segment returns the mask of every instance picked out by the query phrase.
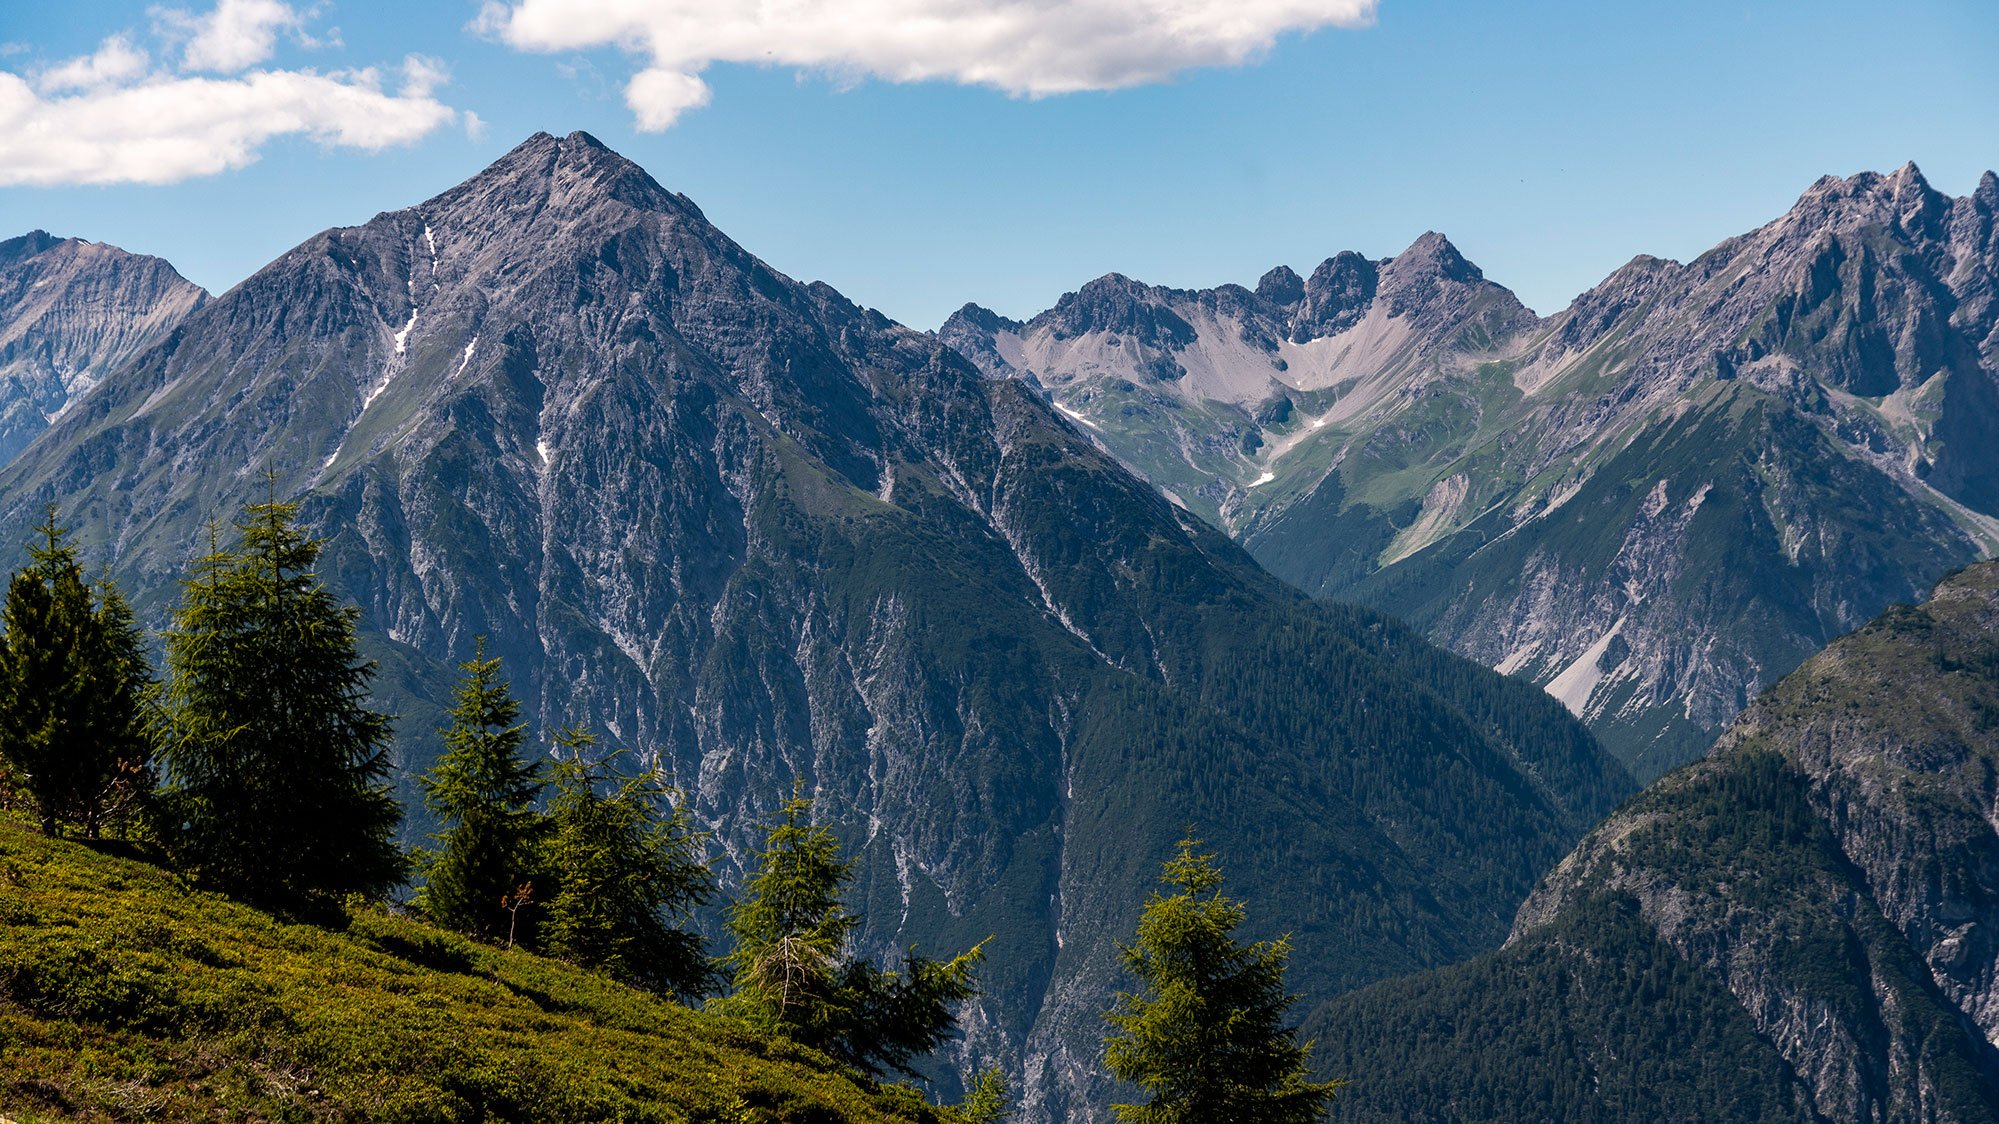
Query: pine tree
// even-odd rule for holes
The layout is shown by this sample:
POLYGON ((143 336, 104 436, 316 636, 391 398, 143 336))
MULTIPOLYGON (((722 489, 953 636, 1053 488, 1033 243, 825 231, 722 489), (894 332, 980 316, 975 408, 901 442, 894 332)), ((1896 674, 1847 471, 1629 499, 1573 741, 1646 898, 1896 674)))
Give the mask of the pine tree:
POLYGON ((215 547, 195 565, 167 640, 166 755, 171 775, 169 831, 176 854, 206 884, 252 901, 282 908, 319 908, 349 893, 382 893, 402 879, 405 863, 392 838, 401 814, 389 788, 391 717, 366 705, 375 665, 356 654, 356 608, 341 605, 313 572, 321 545, 296 526, 298 504, 273 500, 245 508, 238 549, 215 547))
POLYGON ((51 506, 40 530, 42 541, 30 545, 31 563, 11 578, 4 609, 5 633, 0 638, 0 761, 27 795, 48 834, 56 834, 66 825, 78 825, 94 839, 108 826, 122 826, 135 815, 152 785, 152 741, 146 711, 153 676, 127 602, 107 580, 93 592, 84 582, 76 555, 51 506))
POLYGON ((1233 935, 1246 916, 1244 905, 1221 894, 1222 876, 1211 855, 1197 854, 1198 841, 1189 836, 1165 865, 1163 882, 1174 892, 1153 895, 1142 914, 1135 943, 1121 948, 1124 967, 1145 986, 1142 994, 1120 993, 1106 1018, 1116 1029, 1106 1040, 1106 1066, 1115 1077, 1138 1085, 1151 1096, 1144 1105, 1118 1104, 1113 1109, 1126 1124, 1304 1124, 1321 1119, 1340 1082, 1315 1083, 1306 1079, 1310 1044, 1297 1042, 1296 1031, 1281 1024, 1294 996, 1286 992, 1283 977, 1290 949, 1288 940, 1242 945, 1233 935))
POLYGON ((547 909, 543 940, 549 953, 659 992, 693 999, 710 991, 714 974, 700 936, 669 921, 711 898, 715 883, 698 850, 704 837, 690 830, 688 816, 673 800, 677 794, 650 770, 623 777, 608 770, 609 759, 592 763, 586 757, 597 739, 585 730, 570 729, 556 739, 568 755, 555 762, 546 865, 557 887, 547 909))
POLYGON ((798 790, 784 806, 778 821, 771 826, 745 899, 735 904, 728 927, 736 945, 724 962, 732 970, 733 992, 717 1009, 821 1051, 874 1077, 891 1070, 909 1074, 908 1062, 941 1046, 955 1028, 954 1006, 978 994, 972 974, 984 944, 943 963, 907 951, 901 971, 883 969, 849 954, 849 944, 864 919, 841 904, 840 893, 852 877, 854 863, 842 857, 832 831, 810 823, 811 800, 798 790))
POLYGON ((500 659, 487 657, 482 637, 472 660, 464 663, 449 726, 444 733, 445 752, 422 780, 427 805, 444 826, 424 864, 425 884, 417 894, 417 905, 439 924, 489 940, 504 934, 519 935, 532 944, 532 911, 527 932, 516 934, 517 910, 509 906, 516 895, 531 905, 544 818, 533 807, 543 788, 539 763, 521 758, 526 725, 519 721, 520 708, 502 676, 500 659))

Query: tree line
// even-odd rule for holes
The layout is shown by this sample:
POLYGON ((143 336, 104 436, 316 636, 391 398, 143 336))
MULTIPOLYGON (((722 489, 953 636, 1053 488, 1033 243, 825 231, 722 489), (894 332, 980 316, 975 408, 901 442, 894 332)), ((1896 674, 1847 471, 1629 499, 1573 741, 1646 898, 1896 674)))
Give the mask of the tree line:
MULTIPOLYGON (((461 669, 441 755, 418 783, 440 830, 411 854, 395 843, 403 812, 392 791, 392 717, 369 705, 375 667, 357 652, 358 609, 342 603, 315 573, 321 544, 298 525, 298 504, 274 499, 245 507, 230 547, 212 527, 208 551, 193 563, 163 640, 164 666, 156 674, 131 608, 108 577, 89 582, 53 506, 8 587, 0 630, 0 801, 24 810, 47 833, 131 839, 197 884, 302 920, 338 921, 351 897, 379 901, 410 886, 407 906, 443 928, 572 962, 813 1048, 868 1079, 915 1075, 912 1064, 955 1034, 957 1008, 975 996, 983 944, 941 961, 908 950, 897 965, 881 965, 853 948, 864 918, 842 901, 856 869, 799 784, 770 823, 726 924, 731 950, 713 957, 691 918, 720 892, 705 846, 673 784, 623 750, 604 752, 586 727, 558 730, 548 753, 529 754, 529 732, 498 660, 480 646, 461 669)), ((1288 941, 1245 943, 1235 937, 1246 910, 1221 892, 1222 873, 1189 832, 1147 904, 1122 964, 1141 987, 1118 995, 1107 1016, 1106 1069, 1147 1096, 1115 1109, 1130 1124, 1319 1120, 1338 1084, 1308 1080, 1308 1046, 1285 1024, 1288 941)), ((1008 1113, 1005 1085, 996 1070, 970 1080, 962 1116, 995 1122, 1008 1113)))

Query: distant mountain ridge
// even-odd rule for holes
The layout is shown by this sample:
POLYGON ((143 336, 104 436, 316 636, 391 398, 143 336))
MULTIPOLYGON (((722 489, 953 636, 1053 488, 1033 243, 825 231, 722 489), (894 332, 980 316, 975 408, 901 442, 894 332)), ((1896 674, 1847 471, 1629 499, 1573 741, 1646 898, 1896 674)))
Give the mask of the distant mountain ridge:
POLYGON ((39 230, 0 242, 0 465, 13 458, 47 427, 48 421, 110 371, 164 338, 186 316, 208 299, 204 290, 183 278, 164 260, 74 238, 60 239, 39 230))
POLYGON ((1749 698, 1828 641, 1999 545, 1999 184, 1990 172, 1967 198, 1937 193, 1912 164, 1892 174, 1820 179, 1784 217, 1683 264, 1640 256, 1557 315, 1540 320, 1433 233, 1381 263, 1343 253, 1304 279, 1281 267, 1249 289, 1164 290, 1109 276, 1023 324, 968 307, 938 333, 990 375, 1029 378, 1121 460, 1242 542, 1267 568, 1312 593, 1359 600, 1405 617, 1454 650, 1549 687, 1643 777, 1696 755, 1749 698))
POLYGON ((989 379, 937 340, 769 269, 636 166, 582 133, 531 138, 474 178, 420 205, 316 236, 188 317, 170 337, 107 377, 0 475, 0 541, 21 542, 43 503, 58 502, 89 553, 109 559, 143 611, 159 619, 209 520, 276 489, 306 495, 306 518, 327 537, 326 575, 360 604, 413 769, 450 667, 483 635, 506 664, 537 728, 584 720, 673 769, 733 870, 766 815, 802 776, 861 861, 869 950, 960 948, 994 934, 962 1060, 1003 1062, 1020 1083, 1027 1120, 1099 1120, 1108 1098, 1097 1056, 1116 953, 1171 842, 1195 821, 1269 931, 1298 934, 1292 984, 1320 996, 1494 947, 1533 880, 1631 787, 1623 771, 1546 695, 1443 652, 1373 612, 1315 604, 1262 572, 1241 549, 1085 442, 1023 383, 989 379))
POLYGON ((1595 829, 1523 905, 1507 948, 1466 964, 1393 982, 1327 1003, 1313 1018, 1328 1070, 1353 1076, 1358 1094, 1336 1120, 1373 1121, 1467 1117, 1497 1121, 1779 1119, 1837 1122, 1988 1121, 1999 1117, 1999 832, 1993 816, 1999 772, 1999 564, 1985 563, 1946 579, 1922 607, 1900 606, 1806 662, 1738 717, 1711 756, 1661 779, 1595 829))

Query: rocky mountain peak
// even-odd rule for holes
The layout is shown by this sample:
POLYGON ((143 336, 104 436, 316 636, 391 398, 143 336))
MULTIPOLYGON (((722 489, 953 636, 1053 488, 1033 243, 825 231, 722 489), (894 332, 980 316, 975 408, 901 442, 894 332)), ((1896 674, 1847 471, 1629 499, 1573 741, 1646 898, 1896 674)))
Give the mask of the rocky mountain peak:
POLYGON ((430 238, 434 244, 450 225, 458 251, 467 235, 478 243, 505 242, 516 252, 544 237, 556 237, 566 245, 601 236, 631 224, 639 214, 657 214, 707 227, 705 217, 691 201, 663 187, 645 170, 580 130, 561 138, 537 132, 470 179, 413 209, 414 216, 437 229, 430 238))
POLYGON ((1533 318, 1509 291, 1486 280, 1481 269, 1466 259, 1444 235, 1430 230, 1417 239, 1405 251, 1381 264, 1379 290, 1392 316, 1415 316, 1420 322, 1432 325, 1463 317, 1474 300, 1489 296, 1503 305, 1491 327, 1502 330, 1523 326, 1533 318))
POLYGON ((1255 290, 1256 294, 1263 299, 1277 305, 1291 305, 1303 299, 1306 291, 1305 280, 1287 265, 1280 265, 1265 273, 1259 280, 1255 290))
POLYGON ((967 325, 990 332, 1018 332, 1024 326, 1021 322, 1004 316, 977 304, 968 302, 955 312, 945 321, 947 329, 955 323, 967 325))
POLYGON ((1642 254, 1635 257, 1592 288, 1577 297, 1562 316, 1555 338, 1559 346, 1570 352, 1580 352, 1599 339, 1623 318, 1663 292, 1685 268, 1680 262, 1642 254))
POLYGON ((1070 339, 1097 332, 1129 337, 1144 345, 1170 351, 1193 343, 1197 334, 1191 325, 1165 305, 1173 294, 1117 273, 1109 273, 1086 284, 1074 293, 1065 294, 1054 307, 1035 320, 1051 328, 1057 339, 1070 339))
POLYGON ((163 259, 128 253, 118 247, 36 231, 0 242, 0 465, 13 458, 74 400, 111 369, 161 339, 207 298, 204 291, 184 279, 163 259))
POLYGON ((1400 254, 1388 260, 1384 267, 1384 285, 1391 288, 1418 277, 1427 276, 1468 284, 1485 280, 1482 271, 1466 259, 1444 234, 1428 230, 1400 254))
POLYGON ((1788 213, 1774 225, 1784 230, 1808 234, 1814 232, 1837 233, 1894 222, 1913 235, 1939 235, 1953 203, 1951 198, 1933 188, 1912 161, 1891 173, 1862 172, 1843 179, 1832 175, 1822 177, 1802 194, 1788 213))
POLYGON ((43 230, 38 229, 16 237, 0 241, 0 265, 25 259, 44 252, 63 241, 43 230))
POLYGON ((980 371, 990 377, 1006 377, 1020 374, 1002 353, 996 338, 1003 333, 1019 334, 1026 328, 1023 323, 1000 315, 975 303, 967 303, 948 317, 936 332, 937 339, 971 360, 980 371))
POLYGON ((1357 323, 1375 297, 1379 284, 1379 269, 1376 263, 1353 251, 1343 251, 1321 263, 1304 284, 1298 307, 1291 319, 1292 339, 1299 342, 1338 333, 1357 323))

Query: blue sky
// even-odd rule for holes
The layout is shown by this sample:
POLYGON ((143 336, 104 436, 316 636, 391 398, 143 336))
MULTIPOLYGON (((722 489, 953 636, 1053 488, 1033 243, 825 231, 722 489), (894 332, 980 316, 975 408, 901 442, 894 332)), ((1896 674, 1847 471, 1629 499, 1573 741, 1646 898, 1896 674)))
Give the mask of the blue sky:
MULTIPOLYGON (((1175 0, 1216 18, 1195 33, 1153 31, 1159 0, 1091 0, 1089 25, 1001 33, 990 49, 958 27, 911 35, 906 14, 936 0, 839 0, 829 28, 763 29, 688 48, 687 25, 660 29, 648 47, 590 15, 595 0, 516 0, 481 17, 477 2, 229 0, 276 13, 266 49, 202 38, 216 0, 180 0, 181 15, 123 0, 64 6, 8 4, 0 25, 0 169, 0 236, 38 227, 166 256, 194 280, 220 292, 315 231, 415 203, 465 178, 533 131, 588 130, 694 200, 727 232, 778 268, 926 329, 967 299, 1024 316, 1107 270, 1176 286, 1248 283, 1279 262, 1304 270, 1342 248, 1385 257, 1434 228, 1538 310, 1549 313, 1638 252, 1683 258, 1778 215, 1816 176, 1918 163, 1938 188, 1963 195, 1999 157, 1999 7, 1986 0, 1780 3, 1438 2, 1333 0, 1239 0, 1175 0), (186 152, 145 165, 143 141, 175 128, 204 129, 186 152), (666 76, 643 96, 626 88, 643 71, 666 76), (538 31, 526 24, 542 4, 557 18, 538 31), (1037 89, 1119 86, 1031 97, 1037 89), (62 67, 97 53, 95 71, 62 67), (202 99, 244 99, 225 113, 202 99)), ((975 1, 1016 18, 1021 0, 975 1)), ((738 6, 738 0, 710 0, 692 13, 738 6)))

